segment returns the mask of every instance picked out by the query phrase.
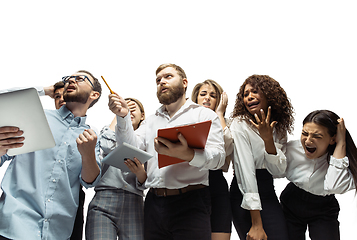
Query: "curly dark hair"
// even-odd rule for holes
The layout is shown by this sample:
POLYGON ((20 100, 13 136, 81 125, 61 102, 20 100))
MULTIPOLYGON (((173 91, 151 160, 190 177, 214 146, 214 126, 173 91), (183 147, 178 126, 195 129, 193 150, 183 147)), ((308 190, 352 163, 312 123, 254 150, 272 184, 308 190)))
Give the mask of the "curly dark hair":
POLYGON ((271 106, 271 121, 277 121, 276 128, 277 132, 279 136, 285 136, 287 132, 291 134, 293 130, 294 118, 294 110, 290 101, 284 89, 280 86, 279 82, 267 75, 252 75, 245 80, 236 96, 236 100, 233 112, 231 118, 239 117, 243 117, 242 119, 246 120, 250 125, 249 119, 256 121, 254 116, 247 110, 244 104, 244 93, 245 87, 248 83, 254 88, 262 91, 266 98, 268 106, 271 106))

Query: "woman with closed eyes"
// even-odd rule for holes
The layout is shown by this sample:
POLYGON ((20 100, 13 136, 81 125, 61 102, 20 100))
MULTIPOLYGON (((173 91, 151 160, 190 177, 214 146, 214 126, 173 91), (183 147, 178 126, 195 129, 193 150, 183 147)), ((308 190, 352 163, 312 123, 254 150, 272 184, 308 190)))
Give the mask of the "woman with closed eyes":
POLYGON ((331 240, 340 240, 338 214, 339 216, 339 204, 334 194, 341 194, 355 188, 355 184, 357 179, 357 152, 356 147, 349 133, 345 127, 344 120, 334 113, 327 110, 317 110, 307 115, 303 122, 303 126, 300 140, 289 141, 286 149, 287 167, 285 175, 290 182, 281 194, 280 198, 287 224, 289 236, 289 240, 304 240, 307 228, 309 228, 309 235, 312 240, 318 240, 322 239, 331 240))
POLYGON ((212 110, 216 112, 220 120, 223 130, 225 144, 226 158, 224 166, 218 170, 209 170, 209 186, 211 198, 211 240, 230 240, 232 220, 229 196, 227 181, 223 175, 223 171, 227 173, 231 160, 230 156, 233 151, 233 140, 228 127, 226 123, 226 119, 224 117, 225 111, 228 103, 228 99, 227 95, 219 84, 213 80, 208 79, 201 83, 198 83, 194 88, 192 94, 192 101, 212 110))

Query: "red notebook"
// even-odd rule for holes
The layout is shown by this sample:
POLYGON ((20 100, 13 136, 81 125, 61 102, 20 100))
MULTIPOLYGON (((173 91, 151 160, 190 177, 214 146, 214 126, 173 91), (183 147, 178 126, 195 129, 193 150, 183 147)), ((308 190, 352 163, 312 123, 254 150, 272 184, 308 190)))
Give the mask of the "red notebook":
MULTIPOLYGON (((178 142, 178 133, 180 133, 184 136, 188 143, 189 147, 199 149, 204 149, 205 147, 208 135, 212 121, 210 120, 208 121, 200 122, 198 123, 181 126, 169 128, 161 129, 158 130, 158 136, 165 138, 173 142, 178 142)), ((178 163, 185 162, 184 160, 172 157, 166 155, 158 154, 158 162, 159 168, 178 163)))

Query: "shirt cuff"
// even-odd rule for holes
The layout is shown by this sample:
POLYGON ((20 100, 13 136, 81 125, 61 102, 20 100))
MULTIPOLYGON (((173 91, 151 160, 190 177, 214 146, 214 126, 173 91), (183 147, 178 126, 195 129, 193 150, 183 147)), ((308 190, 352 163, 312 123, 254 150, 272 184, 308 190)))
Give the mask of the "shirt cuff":
POLYGON ((146 190, 145 182, 147 181, 143 182, 145 183, 140 183, 136 178, 136 187, 138 190, 142 190, 142 191, 146 190))
POLYGON ((332 156, 331 155, 329 164, 336 167, 336 168, 343 169, 348 167, 349 165, 349 161, 347 156, 343 157, 345 158, 340 159, 336 159, 336 158, 332 156))
POLYGON ((37 91, 39 96, 45 96, 45 92, 43 87, 36 86, 35 88, 37 91))
POLYGON ((284 172, 287 164, 286 161, 286 157, 282 151, 282 149, 281 151, 282 145, 278 143, 274 143, 276 151, 276 155, 267 153, 265 150, 264 153, 265 159, 268 163, 279 166, 281 165, 284 169, 284 172))
POLYGON ((242 202, 241 207, 247 210, 262 210, 261 203, 259 195, 259 193, 246 193, 243 195, 243 199, 242 202))
POLYGON ((266 152, 264 152, 265 158, 266 161, 271 164, 277 165, 282 163, 282 162, 286 161, 286 157, 279 154, 279 152, 277 148, 277 153, 276 155, 270 154, 266 152))
POLYGON ((204 166, 205 162, 205 159, 204 150, 198 149, 194 149, 194 153, 195 153, 193 158, 189 163, 189 165, 200 168, 204 166))
POLYGON ((111 140, 116 141, 115 132, 110 129, 109 126, 105 126, 105 128, 104 126, 101 132, 101 135, 105 138, 111 140))
POLYGON ((129 126, 131 125, 131 117, 129 112, 125 117, 121 117, 119 116, 115 117, 117 118, 117 126, 116 126, 119 131, 125 131, 128 127, 129 126))
POLYGON ((95 180, 91 183, 86 183, 82 178, 82 176, 80 176, 80 181, 82 185, 83 186, 87 189, 90 188, 95 187, 99 182, 101 178, 101 170, 100 172, 95 180))

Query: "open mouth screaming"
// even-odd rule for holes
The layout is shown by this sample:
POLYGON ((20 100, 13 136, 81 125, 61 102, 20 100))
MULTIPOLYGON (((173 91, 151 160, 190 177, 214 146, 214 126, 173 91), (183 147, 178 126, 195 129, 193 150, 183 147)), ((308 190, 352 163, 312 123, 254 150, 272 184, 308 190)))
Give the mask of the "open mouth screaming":
POLYGON ((311 147, 305 146, 306 150, 310 153, 314 153, 316 151, 316 147, 311 147))

